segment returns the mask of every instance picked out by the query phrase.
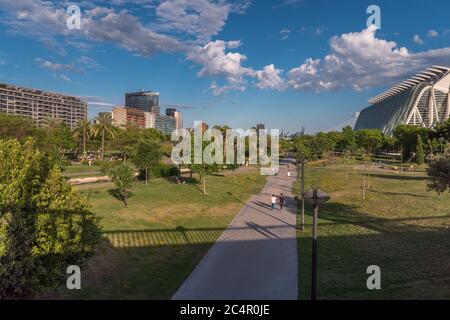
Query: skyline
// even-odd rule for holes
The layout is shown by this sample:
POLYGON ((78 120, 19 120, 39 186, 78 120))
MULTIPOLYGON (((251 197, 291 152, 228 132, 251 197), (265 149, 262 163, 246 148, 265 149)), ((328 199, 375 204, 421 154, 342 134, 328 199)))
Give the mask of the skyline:
POLYGON ((348 1, 341 3, 326 1, 209 1, 205 0, 113 1, 46 2, 27 0, 10 1, 0 0, 0 82, 86 97, 89 102, 89 117, 124 103, 125 92, 134 92, 142 89, 160 92, 162 105, 181 105, 187 127, 196 120, 202 120, 212 125, 219 124, 247 128, 261 122, 270 128, 278 128, 292 133, 305 127, 308 132, 331 129, 369 105, 367 101, 392 85, 435 64, 450 65, 450 29, 445 23, 445 13, 450 4, 443 1, 415 1, 413 5, 405 1, 377 1, 382 13, 382 30, 366 27, 368 1, 348 1), (65 9, 71 4, 78 4, 82 11, 81 30, 67 30, 65 9), (432 18, 423 20, 423 12, 429 13, 432 18), (413 21, 414 25, 404 22, 413 21))

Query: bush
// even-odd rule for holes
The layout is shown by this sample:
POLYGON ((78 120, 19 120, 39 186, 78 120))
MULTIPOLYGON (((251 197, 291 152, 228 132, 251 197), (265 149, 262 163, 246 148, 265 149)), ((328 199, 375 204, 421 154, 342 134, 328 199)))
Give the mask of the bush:
MULTIPOLYGON (((150 168, 150 174, 152 177, 159 178, 164 178, 173 177, 178 175, 178 170, 177 166, 171 165, 161 164, 157 164, 159 165, 155 165, 150 168)), ((145 171, 141 172, 141 176, 145 176, 145 171)))
POLYGON ((445 158, 443 159, 437 160, 430 163, 429 168, 427 172, 431 180, 431 181, 428 185, 430 191, 434 190, 435 191, 440 194, 448 190, 450 191, 450 158, 445 158))
POLYGON ((67 184, 62 176, 58 166, 51 167, 49 158, 37 150, 31 140, 22 144, 16 140, 0 140, 0 298, 28 298, 37 293, 55 288, 61 284, 67 276, 66 272, 68 265, 77 265, 82 267, 93 253, 100 236, 98 220, 90 210, 85 199, 79 196, 74 188, 67 184))

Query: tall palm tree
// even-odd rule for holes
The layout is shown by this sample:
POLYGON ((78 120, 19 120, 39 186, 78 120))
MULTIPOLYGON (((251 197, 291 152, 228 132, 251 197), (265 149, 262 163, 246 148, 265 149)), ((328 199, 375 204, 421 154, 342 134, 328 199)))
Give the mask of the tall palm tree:
POLYGON ((101 135, 102 143, 101 153, 101 157, 102 161, 104 160, 105 142, 106 135, 107 136, 111 136, 109 137, 114 138, 116 136, 116 132, 115 128, 112 124, 112 119, 111 114, 107 113, 101 113, 94 121, 94 123, 91 127, 91 132, 94 137, 101 135))
POLYGON ((41 126, 42 124, 42 126, 48 134, 51 134, 57 131, 57 130, 63 123, 62 119, 50 116, 42 120, 41 126))
POLYGON ((78 121, 77 125, 74 130, 74 136, 76 139, 80 139, 82 140, 83 148, 83 157, 87 156, 86 144, 89 137, 91 126, 91 122, 85 119, 78 121))

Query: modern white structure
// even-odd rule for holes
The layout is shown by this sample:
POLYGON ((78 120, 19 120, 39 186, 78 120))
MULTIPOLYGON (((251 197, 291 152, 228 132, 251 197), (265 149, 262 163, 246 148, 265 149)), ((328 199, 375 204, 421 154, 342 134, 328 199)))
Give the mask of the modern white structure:
POLYGON ((402 124, 414 125, 431 128, 437 123, 444 121, 450 117, 450 67, 434 66, 397 85, 385 92, 369 100, 371 106, 361 111, 359 117, 355 126, 355 130, 368 129, 380 129, 386 134, 392 134, 396 127, 402 124))

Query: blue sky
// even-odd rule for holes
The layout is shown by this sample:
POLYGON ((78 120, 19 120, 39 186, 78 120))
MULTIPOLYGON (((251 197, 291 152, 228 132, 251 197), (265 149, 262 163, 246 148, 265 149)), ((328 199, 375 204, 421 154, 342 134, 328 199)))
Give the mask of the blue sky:
POLYGON ((304 127, 310 132, 330 129, 348 119, 367 105, 367 100, 394 84, 434 64, 450 66, 450 25, 448 18, 450 3, 444 0, 425 1, 299 0, 144 0, 78 1, 0 0, 0 81, 45 90, 74 94, 88 98, 90 116, 123 103, 125 92, 143 89, 161 92, 161 104, 181 105, 187 127, 195 120, 202 120, 212 124, 226 124, 238 128, 247 128, 261 122, 272 128, 279 128, 292 133, 304 127), (68 30, 66 10, 72 3, 80 6, 82 15, 81 30, 68 30), (381 7, 382 29, 368 28, 366 9, 371 3, 381 7))

